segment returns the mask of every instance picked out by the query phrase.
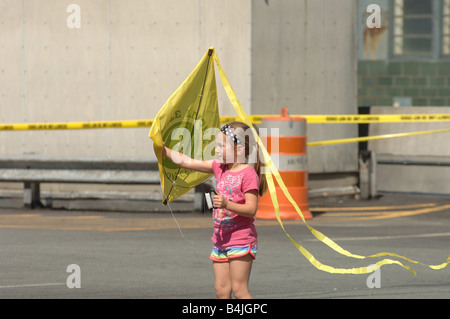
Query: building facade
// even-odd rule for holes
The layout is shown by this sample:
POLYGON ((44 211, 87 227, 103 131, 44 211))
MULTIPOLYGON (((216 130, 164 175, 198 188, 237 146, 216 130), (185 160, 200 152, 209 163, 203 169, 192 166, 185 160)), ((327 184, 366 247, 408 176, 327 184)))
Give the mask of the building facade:
POLYGON ((379 0, 375 1, 365 0, 358 1, 358 106, 450 106, 450 0, 379 0), (371 3, 377 3, 381 9, 381 28, 369 28, 366 23, 371 13, 366 10, 371 3))

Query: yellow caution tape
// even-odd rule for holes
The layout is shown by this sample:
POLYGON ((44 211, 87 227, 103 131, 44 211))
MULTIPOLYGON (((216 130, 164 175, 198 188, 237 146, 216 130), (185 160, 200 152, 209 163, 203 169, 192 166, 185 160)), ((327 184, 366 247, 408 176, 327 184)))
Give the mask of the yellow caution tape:
MULTIPOLYGON (((373 272, 377 269, 372 266, 346 269, 347 268, 336 268, 323 264, 319 261, 307 250, 290 236, 290 235, 285 229, 279 214, 279 208, 276 191, 272 175, 274 176, 278 184, 286 197, 296 210, 302 220, 315 237, 328 246, 337 252, 348 257, 363 259, 370 257, 375 257, 390 256, 400 258, 412 263, 425 265, 412 259, 397 254, 384 252, 369 256, 364 256, 353 254, 341 247, 329 238, 323 234, 307 224, 305 219, 300 209, 291 196, 278 171, 271 159, 267 151, 256 133, 254 128, 250 119, 246 114, 239 102, 220 64, 219 60, 214 50, 213 57, 216 62, 223 85, 227 94, 239 117, 239 120, 245 122, 252 130, 257 139, 258 144, 263 153, 266 165, 270 170, 272 174, 265 174, 268 184, 269 191, 274 207, 276 217, 281 227, 287 236, 294 245, 305 257, 308 261, 318 269, 329 273, 350 274, 364 274, 373 272)), ((388 259, 384 259, 375 263, 379 267, 388 264, 396 264, 410 271, 415 275, 417 274, 411 267, 407 266, 396 260, 388 259)), ((441 269, 446 267, 450 262, 450 255, 443 264, 435 265, 426 265, 432 269, 441 269)))
POLYGON ((414 136, 419 135, 432 134, 450 132, 450 129, 441 129, 439 130, 433 130, 414 132, 402 133, 398 133, 379 135, 362 137, 331 140, 315 142, 311 142, 307 143, 307 146, 316 146, 327 145, 338 144, 358 142, 363 142, 373 140, 385 139, 403 137, 414 136))
POLYGON ((126 121, 104 121, 82 122, 71 122, 49 123, 31 123, 9 124, 0 124, 0 131, 5 130, 9 131, 16 130, 59 130, 90 129, 120 128, 143 127, 150 127, 154 120, 128 120, 126 121))
MULTIPOLYGON (((450 121, 450 114, 405 114, 401 115, 291 115, 292 118, 304 117, 309 124, 334 123, 351 123, 355 124, 374 123, 390 123, 413 122, 439 122, 450 121)), ((27 130, 61 130, 84 129, 126 128, 141 127, 149 127, 153 124, 153 119, 145 119, 141 120, 107 121, 71 122, 39 123, 0 124, 0 131, 27 130)), ((252 124, 260 124, 263 118, 272 117, 276 117, 280 115, 253 115, 247 116, 252 124)), ((227 123, 232 121, 239 120, 239 117, 233 116, 223 116, 219 118, 221 123, 227 123)))
POLYGON ((435 122, 450 121, 450 114, 399 114, 395 115, 391 114, 376 115, 370 114, 368 115, 304 115, 308 123, 357 123, 361 124, 368 123, 391 123, 414 122, 435 122))
MULTIPOLYGON (((308 124, 334 123, 339 124, 343 124, 347 123, 356 124, 381 123, 392 123, 415 122, 441 122, 450 121, 450 114, 387 114, 377 115, 370 114, 366 115, 290 115, 290 117, 296 118, 300 117, 305 118, 308 124)), ((248 117, 253 124, 260 124, 263 118, 272 117, 277 117, 280 115, 275 115, 249 115, 248 117)), ((238 120, 238 117, 234 116, 225 116, 221 118, 221 123, 226 123, 234 120, 238 120)))

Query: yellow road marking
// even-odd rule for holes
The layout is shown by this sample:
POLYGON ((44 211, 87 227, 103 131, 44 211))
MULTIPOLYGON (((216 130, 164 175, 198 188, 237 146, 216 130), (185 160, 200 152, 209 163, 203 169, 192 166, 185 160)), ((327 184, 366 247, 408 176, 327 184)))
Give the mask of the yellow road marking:
MULTIPOLYGON (((65 230, 96 231, 106 232, 119 231, 139 231, 152 230, 175 229, 178 227, 172 217, 154 218, 149 213, 148 217, 130 218, 124 217, 118 218, 111 215, 84 215, 52 216, 40 214, 0 214, 0 228, 21 229, 42 229, 65 230)), ((438 212, 450 209, 450 205, 439 205, 432 203, 423 204, 396 206, 362 207, 350 207, 318 208, 310 209, 313 211, 321 211, 330 212, 315 217, 310 223, 339 223, 351 221, 360 221, 395 218, 438 212)), ((181 228, 186 229, 212 228, 212 219, 208 216, 202 217, 179 217, 177 220, 181 228)), ((254 222, 256 226, 274 226, 279 225, 277 220, 262 220, 258 219, 254 222)), ((300 225, 303 223, 299 220, 286 220, 282 222, 286 225, 300 225)))
POLYGON ((361 221, 365 220, 388 219, 411 216, 416 215, 432 213, 446 210, 450 209, 450 205, 442 205, 438 206, 434 205, 431 207, 413 210, 399 210, 389 211, 367 212, 354 212, 332 213, 323 215, 322 222, 334 222, 361 221))
POLYGON ((450 205, 442 205, 440 206, 433 207, 431 208, 427 208, 410 211, 401 211, 383 212, 378 215, 377 215, 370 217, 360 217, 354 218, 358 220, 371 219, 375 219, 394 218, 410 216, 422 214, 426 214, 445 210, 450 209, 450 205))
POLYGON ((422 204, 403 205, 391 206, 380 206, 358 207, 316 207, 310 208, 310 211, 320 212, 321 211, 331 212, 338 211, 367 211, 382 210, 405 209, 417 208, 428 207, 432 207, 438 205, 435 203, 426 203, 422 204))

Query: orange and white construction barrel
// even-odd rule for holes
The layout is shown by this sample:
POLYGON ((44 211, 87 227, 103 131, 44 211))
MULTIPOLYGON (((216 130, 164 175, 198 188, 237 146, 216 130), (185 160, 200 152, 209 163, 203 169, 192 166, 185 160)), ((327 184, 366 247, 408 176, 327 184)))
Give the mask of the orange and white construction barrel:
MULTIPOLYGON (((299 207, 305 219, 312 219, 313 217, 309 210, 308 193, 307 147, 306 126, 306 119, 299 117, 292 118, 288 114, 288 109, 283 107, 281 111, 281 116, 277 117, 269 117, 263 118, 259 126, 260 130, 260 137, 278 170, 282 179, 290 194, 299 207)), ((300 219, 299 215, 292 204, 288 200, 274 178, 279 208, 280 219, 300 219)), ((265 219, 276 219, 274 207, 269 192, 259 198, 256 218, 265 219)))

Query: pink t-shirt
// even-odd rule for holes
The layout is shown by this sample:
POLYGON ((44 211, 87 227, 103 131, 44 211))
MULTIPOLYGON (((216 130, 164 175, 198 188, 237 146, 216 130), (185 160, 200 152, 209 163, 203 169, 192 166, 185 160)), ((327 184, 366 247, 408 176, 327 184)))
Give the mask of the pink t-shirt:
MULTIPOLYGON (((225 209, 213 208, 213 215, 214 233, 211 239, 217 247, 225 248, 231 246, 245 245, 254 242, 258 236, 254 224, 254 217, 245 217, 241 216, 225 209)), ((245 199, 244 195, 248 190, 259 190, 259 178, 254 168, 250 166, 236 172, 230 172, 226 164, 221 164, 214 159, 212 166, 215 177, 216 189, 217 193, 223 195, 228 200, 241 204, 245 203, 245 199)))

